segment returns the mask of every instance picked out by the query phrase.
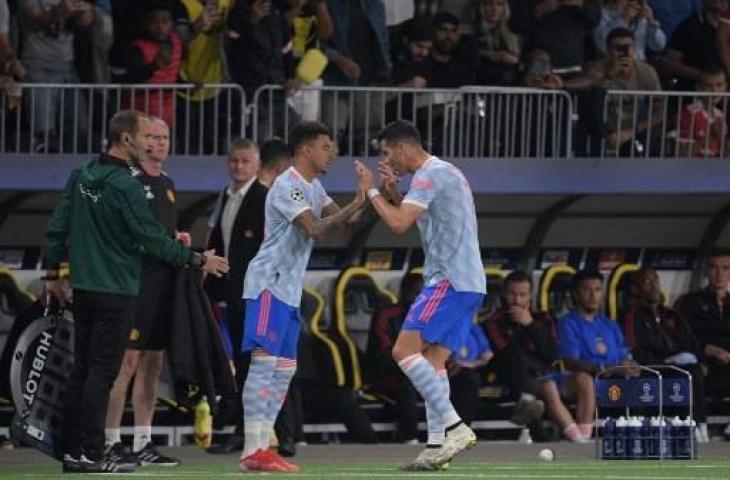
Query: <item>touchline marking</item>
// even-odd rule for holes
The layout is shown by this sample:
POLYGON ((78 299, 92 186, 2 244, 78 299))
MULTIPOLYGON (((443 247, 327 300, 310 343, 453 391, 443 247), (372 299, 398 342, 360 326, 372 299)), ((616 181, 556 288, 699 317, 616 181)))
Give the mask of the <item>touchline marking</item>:
MULTIPOLYGON (((431 478, 478 478, 491 479, 514 478, 514 474, 505 474, 446 472, 442 473, 430 472, 399 472, 393 469, 392 473, 375 473, 339 472, 325 471, 314 473, 300 472, 295 475, 299 477, 320 478, 344 477, 349 478, 383 477, 392 478, 397 476, 398 478, 409 477, 415 478, 427 476, 431 478)), ((563 474, 520 474, 519 478, 540 479, 596 479, 619 480, 730 480, 730 477, 666 476, 647 476, 607 475, 596 472, 596 474, 567 475, 563 474)), ((242 473, 236 472, 202 472, 145 472, 126 474, 122 476, 150 478, 172 478, 212 476, 219 477, 241 477, 242 473)), ((28 478, 58 478, 60 474, 24 474, 28 478)), ((251 472, 269 476, 278 474, 251 472)), ((108 475, 106 474, 84 474, 88 475, 108 475)))

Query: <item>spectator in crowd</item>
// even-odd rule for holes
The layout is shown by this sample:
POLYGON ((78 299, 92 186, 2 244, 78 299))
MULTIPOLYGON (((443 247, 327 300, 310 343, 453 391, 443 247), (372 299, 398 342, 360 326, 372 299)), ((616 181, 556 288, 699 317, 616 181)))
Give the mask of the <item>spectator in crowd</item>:
MULTIPOLYGON (((145 11, 141 31, 132 37, 128 51, 119 59, 121 68, 115 69, 116 80, 122 83, 175 84, 178 78, 183 55, 183 45, 180 36, 173 28, 172 4, 165 0, 155 0, 149 2, 145 11)), ((175 114, 174 91, 154 89, 151 91, 133 90, 126 102, 134 108, 163 119, 170 127, 174 126, 175 114)))
MULTIPOLYGON (((661 148, 656 145, 662 135, 655 135, 652 129, 662 120, 663 102, 659 99, 654 99, 651 103, 654 108, 650 111, 645 100, 612 99, 608 104, 606 128, 606 147, 609 153, 625 156, 646 155, 661 148), (645 143, 649 135, 649 144, 645 143)), ((633 34, 630 30, 620 27, 611 31, 607 37, 608 49, 608 58, 594 64, 588 73, 588 80, 594 86, 609 90, 650 91, 661 91, 661 86, 657 74, 653 67, 647 63, 635 59, 635 44, 633 34)))
POLYGON ((564 87, 563 80, 554 73, 549 53, 541 49, 534 49, 529 51, 525 55, 525 67, 523 73, 521 84, 525 87, 543 89, 560 89, 564 87))
MULTIPOLYGON (((699 427, 699 440, 708 443, 706 403, 704 389, 704 374, 703 367, 700 363, 700 346, 688 322, 675 310, 663 305, 664 298, 657 272, 648 268, 643 268, 633 274, 631 281, 632 304, 621 317, 621 323, 634 358, 639 364, 646 365, 668 364, 677 366, 689 372, 692 376, 693 400, 693 415, 699 427)), ((667 371, 667 375, 671 377, 673 372, 667 371)))
POLYGON ((494 357, 490 344, 482 326, 475 322, 472 326, 464 346, 453 353, 447 364, 450 388, 450 397, 455 409, 464 422, 469 425, 477 418, 477 414, 480 396, 479 391, 482 384, 482 368, 494 357))
MULTIPOLYGON (((722 109, 723 97, 698 97, 693 102, 683 106, 679 115, 679 129, 677 141, 680 157, 715 157, 727 150, 727 119, 722 109)), ((727 79, 724 69, 719 66, 702 71, 697 81, 697 92, 723 94, 727 92, 727 79)))
MULTIPOLYGON (((708 369, 708 375, 706 379, 707 391, 708 395, 724 397, 730 393, 730 294, 727 289, 730 284, 730 251, 716 250, 710 254, 707 267, 707 286, 700 290, 688 293, 676 301, 675 307, 682 317, 688 320, 701 345, 708 369)), ((725 432, 730 434, 730 425, 725 432)))
MULTIPOLYGON (((389 84, 391 71, 389 36, 385 20, 384 0, 326 0, 334 29, 332 36, 325 49, 329 62, 323 77, 325 85, 375 86, 389 84)), ((351 128, 350 134, 355 140, 356 148, 364 151, 365 132, 380 124, 384 101, 383 96, 359 94, 328 94, 322 94, 322 118, 324 123, 333 127, 336 139, 342 136, 346 127, 351 128)))
MULTIPOLYGON (((264 236, 264 206, 268 189, 258 181, 256 176, 260 168, 259 149, 252 140, 238 138, 231 143, 227 160, 227 167, 231 182, 220 194, 208 223, 207 248, 213 249, 229 260, 232 268, 226 278, 207 277, 205 287, 213 301, 224 309, 227 329, 224 333, 230 340, 238 387, 241 388, 245 379, 248 362, 241 351, 243 332, 243 304, 242 300, 243 282, 248 265, 258 251, 264 236)), ((240 449, 243 439, 243 417, 241 411, 241 398, 240 393, 225 401, 224 411, 216 421, 223 424, 232 419, 236 422, 236 430, 226 443, 211 447, 210 453, 228 453, 240 449)))
POLYGON ((676 89, 682 91, 689 91, 693 89, 702 71, 715 65, 722 64, 718 47, 718 28, 721 14, 728 8, 728 0, 705 0, 703 8, 682 21, 675 30, 670 40, 665 62, 662 70, 662 74, 673 79, 676 83, 676 89))
MULTIPOLYGON (((324 0, 308 0, 303 2, 296 2, 287 15, 292 25, 293 34, 292 41, 292 53, 297 64, 296 69, 296 79, 306 85, 318 88, 324 84, 322 76, 325 67, 312 68, 316 63, 311 61, 309 57, 316 53, 321 53, 323 44, 330 40, 334 29, 327 5, 324 0)), ((320 108, 321 96, 320 91, 313 89, 294 92, 288 101, 299 115, 303 121, 314 121, 320 119, 320 108)))
POLYGON ((227 28, 226 57, 231 79, 242 86, 248 99, 253 99, 255 91, 261 86, 270 84, 283 86, 285 91, 274 91, 262 97, 262 104, 258 105, 259 133, 260 138, 268 138, 275 135, 283 135, 284 125, 287 119, 291 126, 298 121, 296 114, 287 106, 286 97, 299 89, 299 83, 294 77, 294 67, 291 49, 291 30, 286 18, 286 13, 270 0, 251 0, 237 4, 230 16, 227 28))
MULTIPOLYGON (((662 29, 668 38, 671 38, 679 24, 692 15, 698 12, 702 9, 703 0, 648 0, 649 5, 653 9, 655 18, 660 22, 662 29)), ((705 5, 709 0, 704 0, 705 5)))
POLYGON ((257 177, 259 182, 266 187, 270 188, 274 180, 290 166, 292 158, 291 150, 280 138, 272 138, 262 143, 260 147, 260 156, 261 166, 258 172, 257 177))
POLYGON ((459 53, 460 43, 463 37, 459 32, 459 19, 451 13, 441 12, 433 18, 434 34, 434 40, 427 66, 429 74, 428 86, 432 88, 455 88, 474 83, 475 61, 468 61, 464 59, 464 55, 459 53))
POLYGON ((476 75, 476 83, 484 85, 501 85, 510 86, 517 84, 517 68, 521 54, 519 37, 510 30, 508 23, 510 16, 509 5, 506 0, 483 0, 479 1, 480 11, 476 31, 479 64, 476 75))
POLYGON ((590 437, 592 421, 595 407, 595 396, 586 394, 593 391, 593 376, 607 367, 619 365, 635 366, 618 323, 600 313, 602 302, 603 278, 599 272, 579 271, 573 278, 572 290, 575 308, 558 321, 558 335, 562 360, 565 368, 574 375, 575 383, 581 385, 585 401, 578 403, 579 408, 576 413, 579 433, 584 437, 590 437))
POLYGON ((423 286, 422 274, 410 272, 403 277, 400 286, 399 302, 376 313, 370 329, 366 352, 369 367, 369 372, 372 376, 369 381, 376 392, 386 395, 394 399, 398 422, 397 440, 409 443, 417 441, 418 431, 417 425, 418 419, 417 403, 419 399, 418 393, 400 369, 392 356, 392 350, 406 315, 410 307, 423 286))
POLYGON ((402 24, 400 39, 402 44, 394 46, 393 70, 392 77, 394 85, 401 87, 424 88, 428 86, 427 60, 433 46, 433 27, 431 19, 426 17, 417 17, 402 24))
POLYGON ((544 411, 544 403, 535 397, 536 377, 553 370, 553 365, 559 358, 551 318, 531 310, 532 278, 526 273, 517 269, 505 278, 502 290, 502 307, 486 320, 486 327, 494 351, 493 366, 501 382, 507 385, 511 398, 517 402, 511 418, 512 422, 519 425, 526 425, 541 418, 544 411))
POLYGON ((602 10, 601 21, 594 31, 595 46, 602 55, 607 55, 607 36, 613 29, 621 27, 626 28, 633 32, 635 41, 635 59, 641 61, 647 61, 647 49, 656 52, 662 52, 667 44, 667 37, 660 27, 659 23, 655 18, 652 8, 648 5, 647 0, 608 0, 602 10))
MULTIPOLYGON (((225 27, 234 2, 230 0, 176 0, 178 12, 175 16, 176 29, 185 46, 185 52, 180 69, 180 82, 200 85, 214 83, 222 83, 228 78, 224 55, 225 27)), ((239 116, 235 110, 229 111, 227 106, 231 105, 234 110, 243 100, 231 92, 221 93, 220 89, 206 88, 191 89, 178 92, 177 119, 177 133, 178 147, 176 151, 182 153, 210 153, 224 147, 236 126, 232 120, 239 116), (226 95, 231 95, 230 102, 226 101, 226 95), (213 138, 217 130, 220 138, 213 138)))
POLYGON ((555 73, 562 76, 581 71, 586 59, 585 48, 585 35, 598 25, 601 15, 599 0, 511 0, 512 13, 510 23, 513 31, 523 37, 526 51, 536 48, 545 49, 551 56, 555 73))
MULTIPOLYGON (((30 83, 54 83, 59 84, 78 83, 79 79, 74 64, 74 29, 87 30, 93 22, 93 14, 90 4, 80 0, 20 0, 18 5, 20 14, 21 52, 20 57, 27 70, 24 80, 30 83)), ((74 95, 67 95, 63 98, 68 105, 59 105, 61 89, 43 89, 30 96, 29 107, 31 112, 34 149, 39 151, 58 148, 57 115, 76 112, 75 118, 64 119, 63 125, 72 125, 84 131, 86 125, 83 105, 71 105, 75 98, 83 99, 74 95)), ((74 128, 65 128, 63 134, 73 134, 74 128)))

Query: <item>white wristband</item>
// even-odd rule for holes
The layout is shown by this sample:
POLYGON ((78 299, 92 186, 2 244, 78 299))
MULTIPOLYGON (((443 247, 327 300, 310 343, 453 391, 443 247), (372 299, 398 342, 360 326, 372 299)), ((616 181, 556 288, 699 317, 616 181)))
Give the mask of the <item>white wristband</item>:
POLYGON ((368 198, 372 200, 375 196, 381 195, 381 193, 378 189, 373 187, 367 190, 367 194, 368 198))

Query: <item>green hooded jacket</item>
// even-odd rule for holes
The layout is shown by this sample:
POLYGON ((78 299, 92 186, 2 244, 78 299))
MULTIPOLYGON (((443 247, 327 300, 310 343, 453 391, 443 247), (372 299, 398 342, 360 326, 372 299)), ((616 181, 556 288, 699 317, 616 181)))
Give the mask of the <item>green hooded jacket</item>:
POLYGON ((46 234, 45 263, 54 268, 62 261, 68 248, 69 253, 71 285, 73 289, 127 295, 137 295, 139 291, 142 247, 147 253, 173 265, 182 266, 191 260, 192 251, 171 238, 153 216, 140 181, 132 176, 130 166, 123 160, 103 154, 97 159, 93 160, 72 172, 63 192, 62 197, 49 222, 46 234))

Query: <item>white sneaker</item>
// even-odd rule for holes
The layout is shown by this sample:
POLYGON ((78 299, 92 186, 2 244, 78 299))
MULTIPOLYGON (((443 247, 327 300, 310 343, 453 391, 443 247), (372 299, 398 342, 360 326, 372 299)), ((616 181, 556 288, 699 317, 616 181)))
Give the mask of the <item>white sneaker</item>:
POLYGON ((438 449, 432 462, 435 466, 441 466, 449 462, 460 453, 464 450, 473 448, 476 444, 476 434, 466 424, 462 423, 457 427, 447 433, 441 448, 438 449))
POLYGON ((574 443, 579 444, 589 444, 594 442, 593 438, 582 436, 578 436, 570 440, 574 443))
POLYGON ((405 471, 425 471, 446 470, 449 466, 448 462, 439 466, 433 463, 440 449, 441 448, 424 448, 415 459, 408 463, 399 466, 399 469, 405 471))
POLYGON ((530 429, 525 428, 521 430, 521 431, 517 441, 520 443, 527 444, 532 444, 533 440, 530 433, 530 429))

